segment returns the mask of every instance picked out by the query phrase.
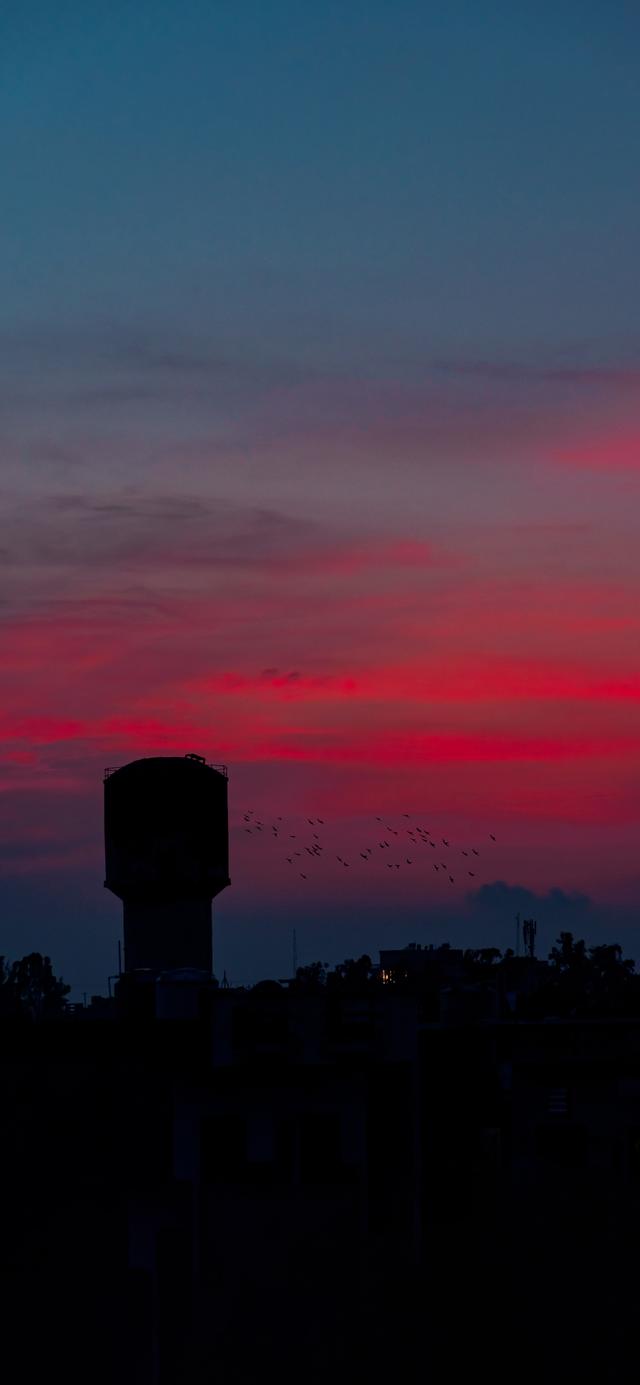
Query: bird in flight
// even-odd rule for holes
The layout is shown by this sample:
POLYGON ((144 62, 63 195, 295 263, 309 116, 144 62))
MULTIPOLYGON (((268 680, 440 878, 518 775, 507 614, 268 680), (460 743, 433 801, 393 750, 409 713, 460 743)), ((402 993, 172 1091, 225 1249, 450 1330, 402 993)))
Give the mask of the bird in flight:
MULTIPOLYGON (((483 853, 476 847, 461 848, 452 847, 450 840, 445 837, 439 839, 431 834, 430 829, 416 823, 409 827, 397 829, 383 817, 377 815, 368 820, 383 825, 389 836, 408 835, 410 846, 415 850, 418 845, 428 846, 435 851, 440 843, 448 850, 459 851, 468 863, 470 854, 477 858, 483 853)), ((272 839, 285 838, 284 826, 294 825, 290 818, 279 815, 270 823, 259 819, 255 810, 243 810, 239 815, 238 822, 249 835, 256 835, 264 831, 266 839, 271 828, 272 839)), ((315 825, 325 825, 325 819, 300 818, 313 828, 310 841, 307 835, 307 845, 302 841, 300 850, 289 848, 291 855, 279 856, 289 864, 294 864, 297 857, 301 866, 305 862, 298 858, 307 854, 320 861, 323 851, 325 861, 331 858, 330 849, 322 846, 324 838, 315 829, 315 825)), ((352 863, 337 854, 334 858, 346 868, 356 865, 356 874, 358 857, 364 862, 370 861, 375 874, 376 849, 390 851, 392 844, 388 837, 371 846, 358 845, 352 863)), ((419 853, 416 857, 399 857, 393 862, 387 857, 387 868, 399 870, 405 865, 417 865, 418 870, 424 862, 419 853)), ((450 866, 442 859, 432 862, 434 870, 443 871, 452 886, 456 882, 455 877, 448 872, 456 867, 453 861, 450 866)), ((396 815, 407 821, 413 821, 413 815, 408 812, 396 815)), ((495 833, 487 831, 487 839, 495 843, 497 839, 495 833)), ((296 833, 288 832, 285 839, 296 841, 296 833)), ((477 873, 467 868, 469 878, 475 879, 477 873)), ((308 881, 309 877, 306 872, 300 871, 300 877, 308 881)), ((314 871, 313 880, 318 879, 314 871)))

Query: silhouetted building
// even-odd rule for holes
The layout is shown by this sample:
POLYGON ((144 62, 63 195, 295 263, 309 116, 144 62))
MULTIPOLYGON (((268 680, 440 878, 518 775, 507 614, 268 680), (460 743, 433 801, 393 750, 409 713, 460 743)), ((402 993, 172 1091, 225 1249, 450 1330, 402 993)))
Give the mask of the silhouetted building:
POLYGON ((438 985, 460 979, 463 973, 463 951, 444 944, 438 946, 412 943, 403 948, 380 950, 379 976, 384 984, 395 985, 422 983, 428 984, 432 981, 438 985))
POLYGON ((148 971, 154 974, 180 968, 194 968, 210 975, 213 967, 211 906, 213 898, 229 884, 227 782, 226 768, 209 765, 200 755, 161 757, 138 760, 105 774, 104 791, 106 887, 123 900, 125 973, 148 971))
POLYGON ((217 1379, 251 1385, 273 1374, 287 1382, 444 1378, 452 1362, 472 1371, 490 1363, 494 1380, 506 1379, 522 1342, 545 1379, 560 1382, 596 1363, 600 1378, 621 1380, 638 1285, 634 1255, 640 1228, 640 1023, 633 1018, 524 1020, 477 1004, 485 986, 444 976, 445 1014, 433 1019, 430 992, 365 981, 360 992, 325 986, 313 995, 266 982, 250 990, 221 989, 186 968, 136 987, 147 1001, 133 1012, 117 999, 39 1024, 10 1018, 0 1023, 0 1091, 5 1132, 0 1158, 3 1185, 12 1191, 5 1209, 3 1303, 11 1318, 18 1368, 34 1311, 41 1329, 29 1352, 60 1350, 70 1380, 69 1342, 101 1384, 198 1385, 217 1379))

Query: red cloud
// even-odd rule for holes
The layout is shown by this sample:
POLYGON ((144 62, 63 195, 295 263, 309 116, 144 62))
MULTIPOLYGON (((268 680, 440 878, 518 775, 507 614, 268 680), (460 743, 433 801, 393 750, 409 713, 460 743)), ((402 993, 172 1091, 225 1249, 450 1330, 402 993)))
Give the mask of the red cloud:
POLYGON ((468 764, 506 761, 523 762, 560 762, 576 758, 613 757, 640 752, 640 737, 578 737, 574 739, 548 737, 460 735, 451 734, 431 735, 418 734, 410 736, 388 735, 330 741, 311 736, 306 741, 303 735, 299 743, 283 742, 262 745, 258 754, 252 751, 252 758, 287 759, 340 763, 380 765, 430 765, 463 763, 468 764))
POLYGON ((74 740, 91 733, 91 724, 75 720, 41 716, 30 717, 4 718, 0 719, 0 738, 6 742, 19 741, 35 745, 47 745, 74 740))
POLYGON ((369 540, 310 545, 281 554, 272 554, 263 561, 264 570, 275 574, 289 572, 294 572, 300 576, 346 576, 370 569, 417 568, 428 568, 451 562, 451 558, 436 552, 431 544, 419 540, 405 539, 378 539, 372 536, 369 540))
POLYGON ((267 696, 280 700, 306 702, 355 700, 388 703, 389 708, 409 701, 472 704, 484 702, 543 701, 640 702, 640 673, 620 671, 604 677, 599 666, 563 664, 529 660, 495 660, 484 663, 475 658, 447 662, 441 658, 430 663, 401 663, 367 667, 345 674, 308 674, 294 670, 286 672, 273 668, 254 675, 237 672, 213 673, 188 684, 188 691, 223 696, 232 695, 261 701, 267 696))
POLYGON ((585 441, 576 445, 558 450, 553 453, 554 460, 575 467, 606 472, 625 471, 637 471, 640 467, 640 434, 614 435, 610 437, 585 441))

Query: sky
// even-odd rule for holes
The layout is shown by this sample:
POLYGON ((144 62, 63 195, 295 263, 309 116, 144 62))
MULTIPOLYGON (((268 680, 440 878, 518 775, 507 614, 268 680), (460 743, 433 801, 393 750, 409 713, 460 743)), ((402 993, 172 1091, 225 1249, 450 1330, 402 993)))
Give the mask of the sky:
POLYGON ((231 886, 215 903, 216 969, 238 983, 290 972, 292 928, 301 962, 414 941, 512 945, 516 911, 535 913, 543 952, 561 927, 620 942, 639 958, 640 694, 640 344, 637 255, 640 232, 637 83, 640 14, 631 2, 321 0, 313 6, 278 0, 6 1, 0 19, 0 517, 0 954, 45 950, 78 994, 104 991, 116 964, 121 905, 103 890, 102 770, 144 755, 197 752, 229 766, 231 886), (413 821, 480 855, 473 879, 456 870, 454 886, 422 859, 398 871, 354 860, 375 836, 377 814, 399 830, 413 821), (245 834, 246 808, 304 835, 309 817, 323 817, 331 850, 305 882, 274 839, 245 834))

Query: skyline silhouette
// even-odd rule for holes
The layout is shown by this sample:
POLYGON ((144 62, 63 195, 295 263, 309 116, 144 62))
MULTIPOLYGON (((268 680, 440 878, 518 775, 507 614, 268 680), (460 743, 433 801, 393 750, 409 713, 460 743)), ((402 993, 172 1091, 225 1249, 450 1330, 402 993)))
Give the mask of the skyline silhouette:
MULTIPOLYGON (((228 876, 228 768, 191 751, 184 757, 154 757, 107 769, 104 774, 106 886, 124 902, 124 943, 118 938, 118 969, 106 979, 107 992, 124 971, 153 968, 155 972, 187 965, 212 971, 211 897, 232 883, 228 876), (180 961, 180 945, 187 949, 180 961)), ((240 811, 241 830, 261 844, 262 861, 274 860, 291 868, 280 872, 299 901, 328 875, 339 899, 344 870, 353 868, 374 891, 387 870, 421 879, 425 899, 433 909, 431 868, 447 885, 468 890, 468 878, 479 878, 499 844, 495 832, 485 831, 481 846, 456 842, 427 827, 411 813, 372 815, 361 825, 372 845, 359 845, 349 861, 334 850, 341 820, 277 815, 274 821, 264 821, 252 807, 240 811), (301 893, 296 881, 306 882, 301 893)), ((509 964, 511 958, 534 958, 540 945, 537 918, 525 918, 519 907, 510 922, 516 928, 508 946, 496 947, 496 936, 475 937, 456 951, 467 959, 481 955, 509 964)), ((503 935, 506 926, 493 901, 506 905, 507 900, 531 903, 536 895, 514 891, 499 881, 479 884, 476 897, 487 902, 485 927, 503 935)), ((378 971, 369 960, 369 973, 384 978, 384 957, 391 948, 430 953, 452 945, 444 935, 408 945, 394 937, 381 950, 378 971)), ((588 899, 571 898, 556 890, 550 896, 563 923, 580 924, 588 913, 588 899)), ((292 944, 294 963, 290 976, 285 965, 278 970, 294 982, 299 974, 330 965, 306 958, 298 967, 300 915, 293 913, 292 944)), ((216 968, 225 985, 246 989, 274 976, 273 970, 247 978, 229 978, 224 962, 216 968)), ((623 952, 606 934, 596 944, 589 938, 590 955, 623 952)), ((43 958, 34 950, 21 962, 14 957, 6 963, 6 982, 33 958, 43 958)), ((395 934, 407 922, 400 895, 393 922, 395 934)), ((78 984, 64 987, 72 1010, 79 1007, 78 984)), ((569 927, 561 927, 556 943, 574 936, 569 927)), ((106 995, 103 986, 91 992, 92 1004, 106 995)), ((555 944, 548 952, 550 962, 557 956, 555 944)), ((82 1007, 87 1007, 87 992, 82 991, 82 1007)), ((238 938, 241 954, 247 940, 238 938)), ((335 963, 333 975, 338 976, 341 964, 335 963)))
MULTIPOLYGON (((501 862, 502 836, 488 830, 488 823, 478 825, 475 837, 444 836, 434 812, 370 814, 346 821, 351 843, 348 858, 335 849, 344 841, 345 820, 288 813, 261 818, 256 809, 235 809, 232 776, 229 826, 234 889, 241 892, 248 878, 262 900, 261 915, 246 920, 225 908, 226 894, 216 906, 221 970, 232 976, 237 984, 251 985, 266 975, 285 974, 292 929, 297 929, 303 959, 322 954, 340 955, 403 944, 403 932, 428 945, 450 940, 463 947, 498 944, 502 950, 513 946, 517 916, 536 915, 542 930, 542 945, 550 947, 554 937, 564 929, 604 941, 622 941, 633 955, 635 939, 640 953, 640 929, 634 931, 635 913, 595 907, 588 896, 552 888, 545 894, 504 881, 496 870, 501 862), (323 917, 328 904, 337 913, 328 931, 323 917), (273 918, 274 935, 264 935, 273 918)), ((15 957, 28 946, 54 954, 66 977, 72 977, 72 999, 77 1002, 86 994, 107 994, 107 976, 113 974, 120 933, 117 913, 109 903, 100 911, 104 933, 101 950, 90 934, 90 947, 105 956, 105 969, 78 978, 79 959, 87 952, 86 918, 80 915, 77 937, 69 936, 68 921, 80 902, 66 893, 62 876, 55 908, 47 910, 44 918, 22 923, 6 911, 3 931, 5 952, 15 957)), ((93 899, 103 900, 96 879, 88 884, 93 899)))

